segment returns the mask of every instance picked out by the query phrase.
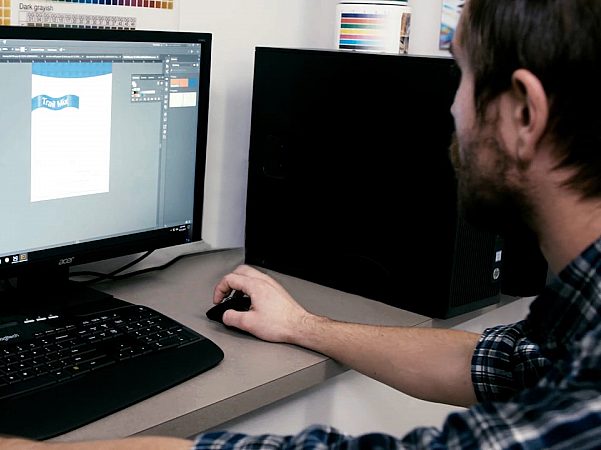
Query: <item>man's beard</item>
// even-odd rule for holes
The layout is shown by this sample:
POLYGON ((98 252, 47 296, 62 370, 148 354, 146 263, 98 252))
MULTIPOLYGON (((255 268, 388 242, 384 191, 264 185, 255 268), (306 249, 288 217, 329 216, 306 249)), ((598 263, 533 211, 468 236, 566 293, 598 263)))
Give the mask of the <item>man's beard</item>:
POLYGON ((480 229, 503 235, 521 234, 529 228, 526 224, 530 222, 531 214, 531 209, 522 193, 512 188, 508 182, 509 163, 500 142, 495 137, 490 135, 486 136, 482 135, 468 138, 461 148, 456 134, 454 132, 450 149, 450 158, 454 168, 457 179, 457 197, 459 213, 471 224, 480 229), (495 158, 494 164, 489 164, 486 169, 477 163, 478 152, 486 152, 495 158))

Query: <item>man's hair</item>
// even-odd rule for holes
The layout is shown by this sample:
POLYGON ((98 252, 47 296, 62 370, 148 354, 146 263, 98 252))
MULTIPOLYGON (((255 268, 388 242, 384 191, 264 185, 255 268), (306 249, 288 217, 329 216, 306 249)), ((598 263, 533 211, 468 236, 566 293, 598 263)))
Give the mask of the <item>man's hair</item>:
POLYGON ((511 77, 514 71, 521 68, 529 70, 541 81, 550 103, 549 125, 546 131, 556 144, 557 168, 568 167, 577 170, 567 184, 581 193, 585 198, 601 197, 601 0, 468 0, 465 5, 458 31, 459 43, 464 50, 475 80, 475 101, 478 117, 483 122, 489 103, 511 86, 511 77))

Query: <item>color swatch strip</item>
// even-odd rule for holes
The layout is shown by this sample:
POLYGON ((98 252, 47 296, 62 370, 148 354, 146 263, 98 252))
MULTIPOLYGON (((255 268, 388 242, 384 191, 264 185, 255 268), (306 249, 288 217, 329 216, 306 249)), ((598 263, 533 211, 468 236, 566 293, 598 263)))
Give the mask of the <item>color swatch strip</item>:
POLYGON ((84 4, 103 5, 114 6, 137 7, 149 8, 166 9, 172 10, 174 7, 174 2, 177 0, 49 0, 55 2, 84 4))
POLYGON ((10 25, 11 11, 11 0, 0 0, 0 25, 10 25))
POLYGON ((136 29, 136 17, 130 17, 73 14, 67 13, 41 12, 34 12, 28 11, 19 14, 19 26, 65 28, 109 29, 114 30, 132 30, 136 29))
POLYGON ((378 14, 356 13, 341 13, 339 49, 372 50, 383 50, 381 31, 385 29, 385 15, 378 14))

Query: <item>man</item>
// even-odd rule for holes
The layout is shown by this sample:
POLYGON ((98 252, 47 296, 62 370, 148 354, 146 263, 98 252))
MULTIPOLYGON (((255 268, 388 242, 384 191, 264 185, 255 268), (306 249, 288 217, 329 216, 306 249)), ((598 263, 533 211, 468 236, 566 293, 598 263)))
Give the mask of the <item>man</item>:
MULTIPOLYGON (((245 291, 252 299, 252 309, 247 312, 227 311, 224 323, 246 330, 265 340, 296 344, 324 353, 372 377, 419 398, 469 407, 463 412, 451 414, 441 430, 421 427, 402 437, 379 434, 349 437, 327 427, 311 427, 294 436, 249 436, 224 432, 200 434, 193 446, 198 449, 371 447, 389 448, 601 448, 601 276, 601 108, 601 1, 593 0, 470 0, 466 5, 453 43, 453 53, 463 76, 452 108, 458 137, 450 153, 458 175, 460 206, 468 219, 483 226, 502 223, 503 232, 525 225, 536 233, 544 255, 557 278, 533 304, 528 318, 516 324, 486 330, 482 336, 454 330, 398 328, 341 323, 306 312, 276 281, 253 268, 243 265, 224 277, 215 288, 215 304, 233 289, 245 291)), ((80 444, 85 448, 192 448, 191 441, 148 439, 80 444)), ((47 444, 6 440, 5 448, 46 448, 47 444)))
POLYGON ((450 155, 457 172, 460 206, 469 221, 488 228, 501 224, 503 233, 526 226, 535 232, 550 268, 559 277, 533 304, 528 318, 518 324, 486 330, 482 336, 452 330, 406 329, 340 323, 310 314, 299 306, 274 280, 245 265, 227 276, 215 287, 215 302, 219 302, 231 289, 243 290, 252 297, 253 309, 248 312, 227 311, 224 322, 271 341, 292 343, 317 350, 402 391, 424 399, 470 407, 464 412, 451 414, 441 430, 417 429, 403 438, 375 434, 351 439, 327 428, 311 428, 294 437, 251 437, 219 432, 198 437, 197 449, 205 449, 218 442, 221 448, 315 446, 442 448, 601 448, 601 109, 601 2, 597 0, 469 0, 465 6, 452 48, 462 76, 452 109, 457 138, 450 155))

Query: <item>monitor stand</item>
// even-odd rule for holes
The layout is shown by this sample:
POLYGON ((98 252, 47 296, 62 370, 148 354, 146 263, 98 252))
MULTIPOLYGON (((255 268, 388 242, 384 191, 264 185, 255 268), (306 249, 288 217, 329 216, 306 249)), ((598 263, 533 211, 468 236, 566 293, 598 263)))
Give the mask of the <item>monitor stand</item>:
POLYGON ((115 298, 111 295, 91 288, 83 283, 69 280, 69 267, 64 268, 48 269, 29 271, 25 274, 11 279, 0 293, 0 317, 15 316, 32 316, 56 313, 67 309, 76 314, 92 313, 101 310, 109 310, 122 306, 126 303, 115 298))

